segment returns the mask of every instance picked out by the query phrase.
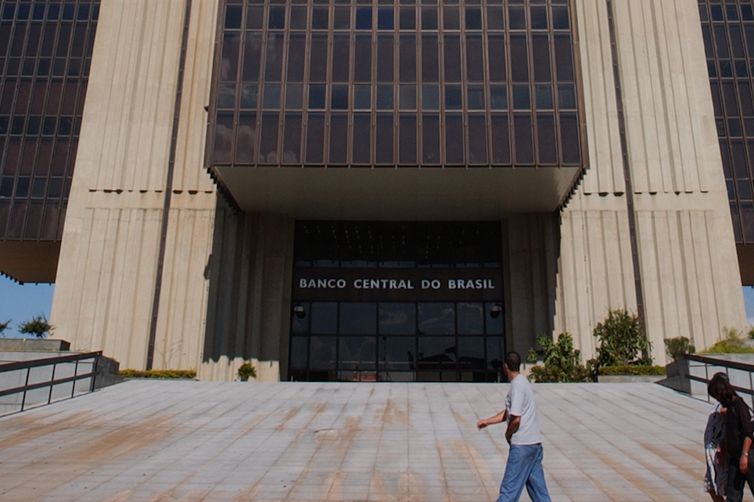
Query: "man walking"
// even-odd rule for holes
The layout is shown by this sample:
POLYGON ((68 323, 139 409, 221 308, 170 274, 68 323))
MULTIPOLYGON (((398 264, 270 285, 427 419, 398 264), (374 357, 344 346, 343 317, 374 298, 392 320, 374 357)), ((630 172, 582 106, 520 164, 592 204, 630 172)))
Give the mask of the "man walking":
POLYGON ((520 374, 521 356, 515 352, 511 352, 506 355, 503 370, 511 386, 506 398, 505 409, 496 415, 477 421, 477 428, 482 429, 490 425, 501 423, 507 420, 506 439, 510 446, 510 450, 504 475, 501 484, 498 502, 517 502, 525 485, 532 502, 551 502, 547 488, 542 464, 543 454, 542 441, 537 413, 531 386, 526 377, 520 374))

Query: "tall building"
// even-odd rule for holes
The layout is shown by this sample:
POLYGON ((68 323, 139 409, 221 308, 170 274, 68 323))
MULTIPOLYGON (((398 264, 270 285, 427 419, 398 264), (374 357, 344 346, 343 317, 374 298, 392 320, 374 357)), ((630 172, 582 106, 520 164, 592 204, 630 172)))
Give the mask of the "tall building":
POLYGON ((593 328, 613 307, 640 313, 659 364, 665 362, 663 339, 686 335, 700 348, 716 342, 723 328, 746 326, 741 284, 753 282, 749 245, 754 244, 750 143, 752 71, 748 49, 754 30, 751 0, 375 0, 183 0, 1 1, 0 55, 4 53, 0 118, 3 146, 0 183, 0 270, 22 281, 55 281, 52 322, 76 349, 100 349, 130 368, 196 368, 203 379, 232 379, 242 361, 253 361, 262 380, 495 381, 504 351, 528 352, 538 335, 569 331, 586 357, 594 354, 593 328), (65 109, 50 98, 59 77, 67 87, 61 98, 76 105, 65 109), (55 155, 59 141, 67 147, 64 165, 55 155), (54 32, 57 45, 45 50, 46 32, 54 32), (48 116, 57 123, 54 133, 45 132, 48 116), (65 52, 57 49, 66 36, 72 37, 65 52), (42 154, 51 142, 52 160, 42 154))

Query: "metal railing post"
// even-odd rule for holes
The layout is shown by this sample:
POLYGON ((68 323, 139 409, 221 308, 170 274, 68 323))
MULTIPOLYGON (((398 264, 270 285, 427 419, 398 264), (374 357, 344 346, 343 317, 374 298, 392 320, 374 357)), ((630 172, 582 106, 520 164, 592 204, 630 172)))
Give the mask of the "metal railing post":
POLYGON ((75 362, 74 374, 74 378, 72 382, 72 387, 71 398, 73 398, 75 394, 75 390, 77 379, 77 373, 79 362, 77 359, 75 362))
POLYGON ((56 367, 56 363, 53 363, 51 378, 50 383, 50 387, 48 397, 48 404, 52 403, 51 402, 52 395, 54 386, 56 367))
POLYGON ((21 411, 23 411, 24 410, 27 392, 30 377, 30 373, 31 367, 27 368, 27 373, 25 382, 24 389, 21 406, 21 411))
MULTIPOLYGON (((709 382, 709 374, 708 365, 705 361, 704 365, 705 371, 705 381, 708 382, 709 382)), ((707 395, 707 401, 710 402, 710 397, 709 395, 708 388, 706 389, 707 395)))
POLYGON ((91 381, 90 392, 94 392, 95 388, 96 379, 98 368, 98 364, 100 356, 95 354, 94 358, 93 369, 93 375, 91 381))

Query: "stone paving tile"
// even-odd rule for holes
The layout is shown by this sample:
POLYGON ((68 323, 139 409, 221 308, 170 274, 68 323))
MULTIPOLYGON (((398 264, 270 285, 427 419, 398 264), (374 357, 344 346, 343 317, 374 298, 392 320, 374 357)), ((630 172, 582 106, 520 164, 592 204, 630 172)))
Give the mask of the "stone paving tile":
MULTIPOLYGON (((105 501, 197 500, 310 501, 494 501, 508 452, 501 425, 477 432, 475 420, 499 412, 508 388, 505 384, 441 384, 301 383, 259 384, 191 382, 130 381, 82 397, 0 419, 0 501, 50 500, 105 501)), ((704 468, 701 439, 710 405, 652 384, 539 384, 534 386, 545 440, 544 467, 554 501, 707 501, 701 487, 704 468)))

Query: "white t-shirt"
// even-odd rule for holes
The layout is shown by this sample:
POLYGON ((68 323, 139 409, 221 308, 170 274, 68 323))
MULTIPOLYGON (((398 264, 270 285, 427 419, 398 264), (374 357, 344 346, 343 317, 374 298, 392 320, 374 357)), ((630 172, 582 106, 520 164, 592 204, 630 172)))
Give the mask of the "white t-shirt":
POLYGON ((535 402, 531 386, 527 378, 520 373, 510 382, 510 389, 506 398, 506 410, 508 413, 508 420, 510 423, 511 415, 520 416, 521 419, 518 430, 512 435, 511 444, 522 445, 526 445, 537 444, 542 442, 535 402))

